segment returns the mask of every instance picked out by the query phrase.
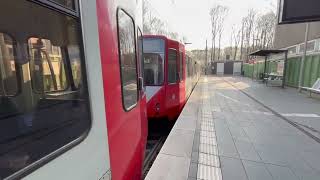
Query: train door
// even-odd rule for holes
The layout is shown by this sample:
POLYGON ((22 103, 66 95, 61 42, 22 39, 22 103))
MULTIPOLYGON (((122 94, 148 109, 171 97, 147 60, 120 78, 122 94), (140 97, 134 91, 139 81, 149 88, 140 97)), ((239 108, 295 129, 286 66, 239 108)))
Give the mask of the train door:
POLYGON ((178 112, 180 103, 179 82, 179 43, 177 42, 168 40, 168 47, 167 54, 168 58, 167 63, 167 78, 166 99, 166 108, 168 113, 168 117, 170 121, 171 120, 174 119, 178 112))
POLYGON ((142 6, 141 2, 123 0, 113 1, 98 0, 97 9, 98 7, 99 29, 99 40, 101 56, 102 71, 104 90, 104 97, 106 104, 105 109, 108 120, 107 121, 112 180, 126 179, 135 180, 141 178, 144 147, 142 146, 144 139, 144 131, 143 126, 146 125, 145 107, 141 107, 147 102, 142 102, 144 98, 142 87, 141 77, 139 74, 140 69, 139 60, 139 51, 141 55, 141 50, 138 43, 142 43, 137 39, 138 27, 142 27, 142 18, 140 21, 138 11, 142 6))
POLYGON ((144 82, 146 89, 147 108, 147 112, 148 118, 157 118, 166 116, 165 101, 165 86, 166 88, 165 81, 165 66, 167 57, 166 56, 166 38, 158 36, 144 36, 143 41, 143 55, 144 77, 144 82))
POLYGON ((97 22, 95 1, 80 1, 80 6, 77 0, 60 1, 54 0, 29 1, 13 0, 1 0, 0 5, 0 88, 0 179, 30 179, 34 180, 53 179, 75 179, 80 180, 110 178, 110 169, 106 122, 104 107, 103 91, 96 22, 97 22), (85 7, 82 12, 80 7, 85 7))
POLYGON ((179 108, 179 112, 181 111, 186 101, 186 81, 187 83, 185 76, 185 59, 186 59, 184 46, 181 44, 180 43, 179 54, 179 104, 180 102, 179 108))
POLYGON ((141 30, 138 26, 137 35, 137 53, 139 68, 139 78, 138 85, 140 88, 140 107, 142 108, 141 111, 141 126, 142 138, 140 142, 141 147, 143 150, 141 151, 143 159, 144 157, 144 149, 146 149, 146 145, 148 133, 148 129, 147 112, 147 108, 146 91, 146 87, 144 83, 144 76, 143 49, 143 35, 141 30))

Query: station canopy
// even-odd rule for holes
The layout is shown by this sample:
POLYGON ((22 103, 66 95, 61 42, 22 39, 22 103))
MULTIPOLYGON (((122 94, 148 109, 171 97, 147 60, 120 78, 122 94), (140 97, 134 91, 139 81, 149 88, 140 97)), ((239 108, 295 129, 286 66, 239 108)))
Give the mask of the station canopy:
POLYGON ((260 50, 253 52, 248 55, 251 56, 264 56, 264 57, 268 56, 272 54, 278 54, 285 53, 288 51, 286 50, 260 50))
POLYGON ((286 50, 271 50, 273 49, 267 50, 263 49, 261 50, 260 50, 250 53, 249 56, 256 56, 265 57, 264 64, 264 68, 262 78, 265 79, 269 77, 272 74, 275 76, 277 75, 281 80, 282 81, 281 86, 282 87, 284 88, 285 84, 285 76, 287 60, 288 51, 286 50), (279 63, 277 68, 277 72, 276 73, 269 73, 267 69, 267 62, 273 61, 272 59, 268 60, 268 57, 272 56, 270 55, 274 55, 277 54, 284 54, 284 59, 282 62, 284 63, 279 63))

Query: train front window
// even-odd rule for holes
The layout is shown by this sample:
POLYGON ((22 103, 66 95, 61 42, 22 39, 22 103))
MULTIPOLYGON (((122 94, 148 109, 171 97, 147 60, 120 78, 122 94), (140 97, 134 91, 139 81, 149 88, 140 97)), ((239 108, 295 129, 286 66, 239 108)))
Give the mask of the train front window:
POLYGON ((15 46, 15 43, 13 39, 9 35, 0 32, 0 68, 1 72, 0 77, 0 93, 4 96, 11 96, 15 95, 18 91, 18 81, 17 76, 15 59, 16 59, 14 50, 15 46))
POLYGON ((162 57, 158 54, 154 53, 144 53, 144 66, 145 82, 146 86, 152 86, 161 85, 163 82, 163 77, 162 79, 163 73, 163 61, 162 57))
POLYGON ((145 85, 148 86, 155 86, 162 85, 164 80, 164 72, 165 52, 165 44, 164 40, 160 39, 152 38, 144 38, 143 40, 143 44, 144 50, 143 48, 144 54, 144 75, 145 85))
POLYGON ((0 106, 0 179, 6 179, 14 174, 17 179, 39 167, 45 162, 55 158, 56 154, 60 154, 83 139, 91 126, 91 116, 89 106, 88 92, 85 79, 84 59, 81 54, 82 45, 80 23, 80 19, 52 8, 40 5, 32 1, 10 0, 2 0, 0 8, 0 26, 2 31, 9 34, 0 33, 0 85, 1 89, 0 106))

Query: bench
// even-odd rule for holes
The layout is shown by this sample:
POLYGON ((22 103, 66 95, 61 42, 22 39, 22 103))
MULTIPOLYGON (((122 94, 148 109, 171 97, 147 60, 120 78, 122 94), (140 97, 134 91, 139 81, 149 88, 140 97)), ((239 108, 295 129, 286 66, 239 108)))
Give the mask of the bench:
POLYGON ((313 93, 320 94, 320 78, 318 78, 316 82, 315 82, 311 88, 309 87, 300 87, 301 90, 305 90, 309 92, 310 92, 310 97, 312 94, 313 93))
POLYGON ((278 74, 272 73, 268 73, 270 74, 265 74, 263 80, 266 84, 267 87, 268 85, 268 84, 272 86, 282 86, 283 76, 278 74))

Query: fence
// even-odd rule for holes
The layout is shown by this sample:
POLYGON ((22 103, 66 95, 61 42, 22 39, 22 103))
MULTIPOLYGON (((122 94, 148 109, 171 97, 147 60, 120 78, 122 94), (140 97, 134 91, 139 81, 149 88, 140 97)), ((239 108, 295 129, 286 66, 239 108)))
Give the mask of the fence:
MULTIPOLYGON (((314 83, 320 76, 320 55, 318 54, 316 55, 308 55, 305 60, 304 64, 303 79, 303 86, 307 87, 311 87, 314 83)), ((289 57, 287 62, 286 73, 286 78, 285 76, 287 86, 298 87, 301 61, 302 57, 300 56, 298 57, 289 57)), ((260 61, 254 64, 243 64, 243 70, 244 76, 252 78, 257 79, 259 78, 260 74, 264 72, 264 61, 260 61)), ((267 62, 267 68, 266 68, 268 73, 275 72, 277 72, 278 66, 278 61, 271 61, 267 62)))

